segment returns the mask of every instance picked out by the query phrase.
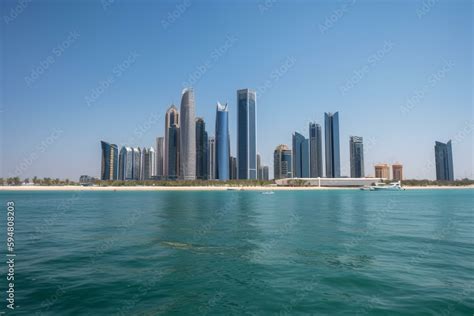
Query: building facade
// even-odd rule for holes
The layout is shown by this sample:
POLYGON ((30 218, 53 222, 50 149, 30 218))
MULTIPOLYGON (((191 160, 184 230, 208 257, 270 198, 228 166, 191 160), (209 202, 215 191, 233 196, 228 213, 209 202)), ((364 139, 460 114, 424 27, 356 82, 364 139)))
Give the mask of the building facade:
POLYGON ((180 168, 179 177, 185 180, 196 180, 196 159, 195 114, 195 102, 194 93, 191 88, 183 89, 180 111, 180 142, 179 146, 180 168))
POLYGON ((141 151, 140 147, 136 147, 132 148, 132 179, 135 180, 140 180, 141 172, 141 161, 142 163, 141 151))
POLYGON ((274 179, 293 178, 292 167, 292 153, 289 149, 287 145, 282 144, 277 146, 274 152, 274 179))
POLYGON ((323 173, 322 138, 322 133, 321 126, 314 122, 309 123, 309 134, 310 156, 310 176, 314 178, 317 177, 323 177, 323 173))
POLYGON ((208 134, 206 130, 206 126, 205 121, 201 118, 196 118, 196 175, 197 179, 204 180, 208 178, 208 134))
POLYGON ((301 133, 295 132, 292 137, 292 142, 293 164, 293 177, 298 178, 310 178, 309 147, 309 140, 305 138, 301 133))
POLYGON ((334 178, 335 177, 340 177, 340 157, 339 134, 339 116, 338 112, 334 113, 325 113, 325 151, 326 173, 326 177, 334 178))
POLYGON ((262 180, 268 181, 269 179, 269 167, 267 166, 263 166, 263 176, 262 180))
POLYGON ((132 148, 123 146, 125 147, 121 148, 119 160, 119 179, 122 180, 132 180, 133 178, 133 152, 132 148))
POLYGON ((164 175, 164 138, 162 137, 157 137, 156 140, 156 149, 155 153, 156 157, 156 176, 161 179, 164 175))
POLYGON ((351 178, 361 178, 365 177, 364 172, 364 159, 363 142, 363 138, 358 136, 350 136, 350 174, 351 178))
POLYGON ((230 168, 230 179, 235 180, 237 179, 237 158, 235 157, 230 157, 230 162, 229 160, 230 168))
POLYGON ((391 165, 383 163, 385 164, 377 164, 374 166, 375 170, 375 178, 379 178, 390 179, 390 166, 391 165))
POLYGON ((152 146, 149 148, 143 148, 142 151, 143 160, 142 164, 142 168, 143 180, 149 180, 156 176, 156 158, 155 151, 152 146))
POLYGON ((216 147, 215 138, 213 137, 209 137, 208 154, 208 179, 211 180, 215 180, 216 178, 216 147))
MULTIPOLYGON (((170 138, 169 132, 171 127, 173 126, 173 130, 179 132, 180 117, 179 112, 175 105, 172 104, 168 109, 165 116, 165 136, 163 146, 164 150, 163 157, 163 176, 166 177, 168 176, 169 165, 168 158, 170 155, 169 150, 168 152, 169 146, 170 138)), ((177 162, 172 162, 173 164, 178 163, 179 165, 179 161, 177 162)), ((179 157, 179 153, 176 156, 179 157)), ((178 147, 178 153, 179 149, 178 147)))
POLYGON ((399 163, 396 163, 392 165, 392 176, 393 180, 398 181, 402 181, 403 179, 403 165, 399 163))
POLYGON ((454 181, 453 161, 452 150, 452 145, 451 140, 446 143, 435 141, 435 151, 436 173, 436 179, 439 181, 454 181))
POLYGON ((167 162, 167 168, 166 178, 172 180, 178 179, 179 173, 179 146, 180 136, 179 138, 180 128, 176 124, 172 124, 168 130, 168 138, 166 142, 167 147, 166 151, 168 155, 166 160, 167 162))
POLYGON ((257 179, 257 134, 256 101, 256 92, 248 89, 237 90, 237 157, 238 179, 257 179))
POLYGON ((227 104, 223 105, 217 102, 216 111, 215 141, 216 159, 216 163, 215 178, 219 180, 225 181, 230 179, 229 165, 230 153, 230 141, 229 130, 228 109, 227 104))
POLYGON ((101 140, 101 153, 102 151, 101 160, 101 180, 118 180, 118 163, 119 165, 118 156, 118 146, 101 140))

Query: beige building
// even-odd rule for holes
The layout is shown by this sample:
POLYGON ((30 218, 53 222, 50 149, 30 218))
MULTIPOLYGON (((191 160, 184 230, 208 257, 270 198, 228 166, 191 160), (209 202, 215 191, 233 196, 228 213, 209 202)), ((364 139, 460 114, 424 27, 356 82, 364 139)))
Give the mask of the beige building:
POLYGON ((376 164, 375 167, 375 178, 379 178, 390 179, 390 165, 388 164, 376 164))
POLYGON ((403 165, 399 163, 396 163, 392 165, 392 172, 393 180, 398 181, 402 181, 403 179, 403 165))

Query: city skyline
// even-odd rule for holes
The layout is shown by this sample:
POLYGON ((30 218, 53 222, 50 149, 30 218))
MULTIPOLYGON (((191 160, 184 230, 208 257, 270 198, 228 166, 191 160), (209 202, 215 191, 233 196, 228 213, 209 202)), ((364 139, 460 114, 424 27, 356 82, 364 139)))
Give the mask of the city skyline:
MULTIPOLYGON (((235 90, 241 87, 253 87, 258 95, 257 143, 263 165, 273 166, 273 149, 280 143, 291 144, 291 132, 297 130, 307 137, 308 121, 324 124, 322 113, 338 110, 341 114, 340 125, 341 175, 349 175, 349 156, 347 142, 350 135, 361 135, 364 139, 366 175, 371 175, 376 162, 403 162, 405 178, 436 178, 432 143, 438 139, 453 139, 454 178, 473 177, 472 141, 472 49, 471 4, 439 2, 433 9, 420 17, 417 13, 421 3, 381 4, 355 3, 343 17, 332 24, 325 23, 340 6, 336 3, 302 4, 296 7, 287 2, 277 3, 262 11, 256 3, 192 4, 182 16, 165 28, 162 23, 175 8, 173 3, 151 4, 147 9, 125 3, 114 3, 108 10, 88 4, 75 11, 76 4, 33 3, 6 27, 5 72, 9 79, 4 82, 2 109, 2 150, 1 176, 78 178, 82 173, 100 177, 98 139, 134 147, 153 146, 156 136, 164 134, 163 115, 170 104, 179 101, 176 92, 186 85, 196 89, 196 115, 204 118, 208 126, 213 126, 216 99, 229 103, 229 129, 232 140, 237 136, 235 90), (208 26, 193 28, 201 19, 209 17, 217 12, 222 28, 215 30, 208 26), (119 22, 140 13, 143 18, 127 30, 119 22), (405 26, 394 28, 389 22, 404 16, 405 26), (291 16, 298 16, 286 30, 279 25, 291 16), (85 17, 92 14, 98 18, 94 25, 87 25, 85 17), (189 33, 189 43, 180 43, 180 32, 189 33), (260 30, 256 21, 268 23, 268 29, 260 30), (192 43, 196 49, 190 54, 183 47, 192 43), (243 25, 236 17, 247 17, 252 21, 243 25), (357 22, 365 19, 369 32, 357 22), (24 47, 35 41, 35 51, 24 47), (168 52, 162 52, 164 43, 170 43, 168 52), (63 152, 70 153, 66 165, 63 152), (232 74, 221 81, 223 72, 232 74), (110 124, 103 125, 105 116, 110 124), (375 118, 385 118, 383 124, 375 118)), ((231 144, 231 156, 238 155, 234 140, 231 144)), ((5 2, 5 13, 14 6, 15 2, 5 2)))

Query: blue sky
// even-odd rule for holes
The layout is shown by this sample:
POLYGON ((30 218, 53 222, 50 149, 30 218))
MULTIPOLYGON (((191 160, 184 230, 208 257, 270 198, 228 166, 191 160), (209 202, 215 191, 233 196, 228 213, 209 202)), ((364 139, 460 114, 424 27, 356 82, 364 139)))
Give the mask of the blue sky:
POLYGON ((182 88, 190 84, 196 92, 196 115, 204 117, 210 135, 214 134, 215 105, 217 101, 229 103, 232 152, 235 156, 236 124, 236 89, 247 88, 257 89, 258 119, 258 148, 264 164, 273 166, 273 150, 279 143, 291 144, 291 135, 295 130, 307 135, 309 121, 323 122, 324 112, 340 111, 341 159, 342 175, 349 175, 349 135, 364 136, 366 175, 373 175, 373 164, 379 162, 403 162, 407 178, 435 178, 433 142, 453 139, 455 178, 473 177, 473 41, 473 6, 471 1, 278 1, 149 1, 34 1, 2 1, 1 8, 1 165, 0 176, 6 177, 11 175, 68 178, 76 180, 82 174, 98 176, 100 172, 100 139, 121 145, 154 146, 156 137, 164 134, 164 114, 171 102, 179 105, 182 88))

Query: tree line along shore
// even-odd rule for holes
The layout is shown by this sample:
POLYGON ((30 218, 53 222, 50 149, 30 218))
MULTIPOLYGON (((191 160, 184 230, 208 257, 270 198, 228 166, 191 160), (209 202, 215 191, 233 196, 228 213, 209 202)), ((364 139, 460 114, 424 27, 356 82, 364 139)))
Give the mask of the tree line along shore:
MULTIPOLYGON (((181 187, 192 186, 200 187, 215 186, 255 187, 260 186, 275 186, 275 181, 255 180, 230 180, 226 181, 210 180, 129 180, 125 181, 121 180, 110 180, 106 181, 96 179, 89 183, 85 184, 67 179, 51 178, 39 178, 37 177, 21 179, 18 177, 12 177, 8 178, 0 178, 0 186, 23 186, 27 185, 42 186, 95 186, 106 187, 110 186, 115 187, 150 186, 181 187)), ((403 180, 401 185, 409 187, 412 186, 418 187, 449 186, 458 187, 474 185, 474 180, 468 178, 451 181, 442 181, 422 179, 423 180, 411 179, 403 180)), ((307 186, 304 181, 295 181, 292 186, 307 186)), ((390 179, 385 182, 390 182, 390 179)))

